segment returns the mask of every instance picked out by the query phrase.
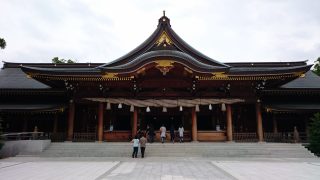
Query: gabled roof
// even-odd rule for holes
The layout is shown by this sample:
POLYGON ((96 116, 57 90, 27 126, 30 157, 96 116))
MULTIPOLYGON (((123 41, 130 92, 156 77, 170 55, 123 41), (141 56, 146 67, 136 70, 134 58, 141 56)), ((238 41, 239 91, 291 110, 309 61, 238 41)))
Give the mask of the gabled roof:
POLYGON ((160 57, 167 58, 173 55, 176 59, 177 55, 182 61, 185 60, 189 61, 189 63, 195 64, 195 68, 199 66, 196 65, 203 64, 200 66, 207 66, 211 71, 218 68, 220 72, 222 68, 223 69, 227 70, 230 66, 217 61, 210 58, 201 53, 193 48, 189 45, 181 38, 177 35, 171 27, 169 17, 163 16, 159 19, 159 23, 156 30, 152 34, 149 38, 136 48, 127 54, 109 63, 96 67, 106 71, 116 69, 120 66, 124 67, 131 64, 137 64, 139 60, 146 59, 147 54, 156 54, 160 57))
POLYGON ((36 79, 54 79, 58 80, 67 79, 87 78, 89 80, 96 78, 101 80, 123 78, 127 80, 138 76, 138 74, 154 67, 158 69, 165 75, 171 68, 175 66, 179 67, 183 66, 186 71, 191 72, 193 77, 197 77, 201 80, 249 80, 286 79, 286 81, 281 81, 283 84, 302 75, 309 70, 311 66, 304 61, 292 62, 261 62, 233 63, 221 63, 204 55, 193 48, 175 33, 171 27, 170 19, 164 15, 159 20, 158 26, 149 38, 136 48, 127 54, 109 63, 92 66, 84 66, 79 63, 68 65, 61 65, 51 66, 46 64, 37 66, 25 64, 20 67, 27 74, 36 79))

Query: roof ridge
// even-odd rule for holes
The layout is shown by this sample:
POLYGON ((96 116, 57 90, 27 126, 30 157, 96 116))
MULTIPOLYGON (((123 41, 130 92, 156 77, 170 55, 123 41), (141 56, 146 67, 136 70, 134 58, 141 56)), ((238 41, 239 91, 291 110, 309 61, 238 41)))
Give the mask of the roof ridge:
MULTIPOLYGON (((221 66, 226 68, 230 67, 230 66, 215 60, 201 53, 185 42, 182 38, 177 35, 171 27, 170 23, 170 19, 164 15, 159 19, 159 23, 156 29, 144 42, 128 53, 110 62, 97 67, 98 68, 110 67, 114 66, 118 66, 122 64, 126 64, 128 62, 145 53, 150 51, 154 47, 155 43, 159 41, 159 38, 161 38, 161 46, 163 44, 164 48, 169 47, 173 42, 173 45, 177 47, 177 49, 193 57, 197 61, 199 61, 203 63, 212 65, 217 66, 221 66), (162 38, 168 38, 168 39, 163 40, 162 38), (165 45, 169 43, 169 46, 165 45), (165 35, 162 34, 165 32, 165 35)), ((158 45, 160 45, 160 41, 158 45)))

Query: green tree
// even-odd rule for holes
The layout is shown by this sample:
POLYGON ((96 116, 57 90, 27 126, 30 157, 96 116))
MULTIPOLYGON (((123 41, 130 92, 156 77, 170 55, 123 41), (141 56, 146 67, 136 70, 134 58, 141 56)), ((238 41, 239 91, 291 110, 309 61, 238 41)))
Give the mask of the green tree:
POLYGON ((317 60, 316 60, 312 71, 318 75, 320 76, 320 58, 319 56, 317 60))
POLYGON ((59 57, 55 57, 52 59, 52 63, 58 64, 67 63, 76 63, 76 61, 69 59, 67 60, 63 59, 59 59, 59 57))
POLYGON ((311 122, 309 130, 310 132, 310 145, 309 147, 312 152, 319 155, 320 153, 320 112, 319 112, 315 114, 314 115, 311 119, 311 122))
POLYGON ((5 49, 6 45, 6 43, 5 39, 1 38, 0 39, 0 47, 1 49, 5 49))

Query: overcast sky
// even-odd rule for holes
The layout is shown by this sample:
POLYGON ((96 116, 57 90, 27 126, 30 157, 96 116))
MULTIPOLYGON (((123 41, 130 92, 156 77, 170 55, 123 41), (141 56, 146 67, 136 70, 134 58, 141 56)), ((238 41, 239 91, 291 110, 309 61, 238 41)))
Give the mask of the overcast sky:
POLYGON ((179 36, 196 49, 208 56, 221 62, 284 61, 296 61, 309 59, 311 64, 320 54, 320 0, 206 0, 196 0, 191 1, 183 0, 129 0, 125 1, 117 0, 106 1, 96 0, 0 0, 0 37, 6 39, 7 45, 6 49, 0 51, 0 60, 12 62, 51 62, 52 57, 57 57, 76 60, 78 62, 109 62, 127 53, 147 39, 156 28, 159 19, 162 15, 162 11, 166 9, 166 15, 170 18, 172 27, 179 36))

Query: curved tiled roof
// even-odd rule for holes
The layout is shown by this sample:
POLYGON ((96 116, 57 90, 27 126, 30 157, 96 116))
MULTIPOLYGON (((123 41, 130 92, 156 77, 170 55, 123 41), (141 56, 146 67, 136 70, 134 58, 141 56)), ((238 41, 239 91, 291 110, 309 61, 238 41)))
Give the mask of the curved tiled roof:
POLYGON ((174 58, 175 61, 185 65, 192 69, 196 71, 200 70, 203 72, 208 72, 210 73, 215 71, 216 70, 227 70, 227 68, 226 67, 216 66, 209 65, 196 60, 195 58, 183 52, 174 50, 159 50, 157 51, 153 51, 147 52, 135 58, 129 62, 127 63, 116 66, 108 67, 100 67, 101 69, 108 70, 123 70, 136 69, 148 63, 148 60, 152 59, 161 58, 174 58), (194 67, 189 67, 192 66, 194 67))
POLYGON ((226 67, 231 67, 228 65, 213 59, 203 54, 184 41, 180 36, 178 36, 172 28, 168 28, 168 30, 173 37, 178 42, 177 45, 180 44, 182 44, 178 47, 181 49, 183 49, 188 53, 193 54, 198 60, 205 61, 208 63, 212 63, 218 65, 226 67))
POLYGON ((271 67, 234 67, 230 68, 229 74, 237 74, 250 73, 248 74, 257 73, 261 73, 284 72, 293 71, 297 72, 300 71, 304 71, 304 72, 309 70, 312 65, 308 65, 304 64, 306 65, 292 66, 288 67, 284 67, 280 66, 280 67, 275 66, 271 67))
POLYGON ((104 64, 96 68, 101 68, 112 67, 126 64, 131 61, 133 61, 138 57, 142 55, 151 51, 155 43, 162 34, 162 32, 166 32, 166 33, 170 38, 173 42, 173 46, 174 46, 180 51, 186 54, 187 54, 193 58, 191 63, 198 63, 198 62, 210 65, 216 67, 220 66, 226 68, 230 67, 230 66, 217 61, 210 58, 201 53, 193 48, 175 33, 171 27, 170 23, 170 19, 165 16, 163 16, 159 19, 159 23, 156 30, 153 32, 151 36, 140 45, 136 48, 127 54, 109 63, 104 64))
POLYGON ((77 73, 86 74, 92 74, 99 73, 101 72, 97 69, 93 68, 59 68, 49 68, 43 67, 45 68, 40 67, 22 66, 21 65, 21 69, 25 72, 33 72, 52 73, 57 74, 61 73, 70 74, 79 74, 77 73))
MULTIPOLYGON (((79 63, 67 65, 49 64, 44 64, 37 66, 27 64, 25 65, 21 65, 21 69, 25 72, 30 74, 35 73, 57 76, 57 75, 82 76, 86 76, 90 75, 97 76, 115 72, 119 74, 125 74, 137 71, 140 68, 146 65, 153 63, 158 60, 170 60, 181 64, 200 74, 202 73, 209 75, 214 72, 225 72, 229 75, 239 76, 254 75, 269 75, 285 73, 295 74, 297 76, 309 70, 311 65, 307 65, 306 61, 292 62, 267 62, 229 63, 222 63, 208 57, 193 48, 175 33, 171 27, 169 18, 162 16, 156 29, 149 38, 136 48, 127 54, 107 64, 101 64, 89 65, 79 63)), ((10 64, 5 63, 5 67, 10 64)))
POLYGON ((151 36, 144 41, 144 42, 134 49, 128 53, 120 57, 115 60, 108 63, 103 64, 97 67, 97 68, 104 67, 116 66, 127 61, 125 60, 130 57, 134 57, 138 55, 135 54, 137 54, 143 49, 150 49, 153 45, 152 43, 156 37, 157 37, 160 32, 161 27, 158 27, 151 35, 151 36))

